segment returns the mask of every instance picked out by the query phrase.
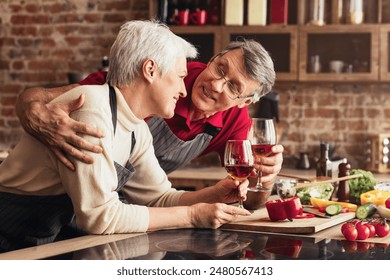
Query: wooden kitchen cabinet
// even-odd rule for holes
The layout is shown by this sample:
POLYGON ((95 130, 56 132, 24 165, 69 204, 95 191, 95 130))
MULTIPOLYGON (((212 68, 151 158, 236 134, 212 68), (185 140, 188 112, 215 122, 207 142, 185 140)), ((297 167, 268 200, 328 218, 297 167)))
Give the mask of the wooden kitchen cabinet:
POLYGON ((390 81, 390 28, 390 24, 387 24, 380 27, 380 80, 382 81, 390 81))
MULTIPOLYGON (((227 45, 229 41, 241 38, 253 39, 261 43, 270 54, 273 59, 275 66, 277 80, 282 81, 290 81, 297 80, 298 76, 298 41, 296 8, 296 0, 290 0, 289 8, 294 15, 290 17, 289 23, 296 23, 291 25, 247 26, 249 25, 237 26, 214 25, 196 26, 192 25, 184 26, 170 25, 171 30, 196 46, 200 55, 197 60, 207 62, 212 56, 220 51, 227 45)), ((155 18, 157 14, 158 1, 154 0, 149 0, 150 17, 155 18)), ((223 19, 223 11, 221 11, 220 19, 223 19)), ((223 8, 223 0, 221 5, 223 8)))
POLYGON ((180 36, 193 44, 197 49, 199 54, 196 60, 206 63, 210 60, 213 55, 221 50, 222 46, 222 33, 221 26, 216 26, 208 25, 206 26, 170 26, 171 30, 176 34, 180 36))
MULTIPOLYGON (((185 38, 196 46, 200 53, 199 61, 207 62, 212 55, 218 52, 230 41, 240 37, 249 38, 259 41, 270 53, 274 61, 278 81, 329 81, 333 82, 352 81, 390 81, 390 0, 364 0, 364 20, 362 24, 348 24, 348 4, 351 0, 325 0, 324 15, 325 24, 321 26, 311 25, 311 3, 315 0, 289 0, 289 19, 287 25, 277 24, 269 24, 269 18, 266 26, 251 26, 247 25, 235 26, 223 26, 223 11, 224 1, 221 0, 221 25, 192 26, 194 25, 183 26, 170 25, 170 28, 177 34, 185 38), (329 64, 333 60, 340 60, 345 64, 341 73, 334 73, 330 71, 329 64), (321 64, 321 72, 313 73, 311 66, 311 57, 315 55, 319 55, 321 64)), ((149 0, 150 16, 154 18, 157 13, 158 0, 149 0)))
POLYGON ((321 27, 305 26, 300 27, 299 34, 300 35, 299 42, 300 49, 299 54, 299 81, 374 81, 379 80, 379 25, 330 25, 325 28, 321 27), (334 73, 330 68, 330 61, 340 61, 344 64, 341 73, 334 73), (321 67, 320 71, 316 72, 312 66, 312 57, 319 56, 321 67))
POLYGON ((274 26, 259 27, 257 26, 246 26, 245 28, 234 26, 236 27, 224 27, 223 30, 224 33, 222 37, 223 38, 222 45, 226 46, 229 41, 238 40, 241 38, 252 39, 258 41, 270 54, 274 62, 276 74, 276 79, 282 81, 288 81, 297 80, 298 74, 298 65, 297 61, 298 55, 298 39, 297 35, 298 33, 297 26, 274 26))

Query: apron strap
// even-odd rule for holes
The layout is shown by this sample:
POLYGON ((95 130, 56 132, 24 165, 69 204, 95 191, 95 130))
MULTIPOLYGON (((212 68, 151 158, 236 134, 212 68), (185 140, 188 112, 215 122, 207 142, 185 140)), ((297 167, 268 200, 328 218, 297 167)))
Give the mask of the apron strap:
POLYGON ((109 86, 109 92, 110 104, 112 115, 112 121, 114 129, 114 133, 115 135, 117 120, 117 105, 116 94, 114 89, 111 85, 107 85, 109 86))
MULTIPOLYGON (((114 133, 115 135, 117 120, 117 103, 116 94, 114 89, 111 85, 107 85, 109 86, 109 92, 110 104, 112 116, 112 121, 114 129, 114 133)), ((132 154, 136 141, 135 134, 133 130, 132 133, 132 139, 130 155, 132 154)))

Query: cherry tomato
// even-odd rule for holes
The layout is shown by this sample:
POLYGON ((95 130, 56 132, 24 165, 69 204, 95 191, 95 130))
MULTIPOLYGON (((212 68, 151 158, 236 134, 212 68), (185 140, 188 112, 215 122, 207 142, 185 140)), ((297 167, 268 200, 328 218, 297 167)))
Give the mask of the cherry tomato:
POLYGON ((341 214, 342 213, 348 213, 349 212, 349 208, 345 207, 343 207, 342 210, 341 214))
POLYGON ((356 226, 357 234, 358 232, 357 239, 360 240, 366 240, 370 235, 370 230, 365 224, 361 223, 359 225, 359 222, 356 226))
POLYGON ((388 235, 390 231, 390 226, 384 221, 382 222, 378 222, 375 226, 376 234, 380 237, 384 237, 388 235))
POLYGON ((341 228, 341 232, 342 234, 344 230, 349 227, 355 228, 355 225, 354 224, 350 222, 347 222, 343 224, 341 228))
POLYGON ((352 241, 356 240, 358 236, 358 232, 356 228, 354 227, 347 227, 347 229, 346 227, 342 233, 347 240, 352 241))
POLYGON ((386 199, 385 204, 386 208, 390 209, 390 197, 386 199))
POLYGON ((368 227, 369 231, 370 229, 370 233, 369 237, 374 237, 376 233, 376 230, 373 224, 367 223, 366 222, 365 226, 368 227))

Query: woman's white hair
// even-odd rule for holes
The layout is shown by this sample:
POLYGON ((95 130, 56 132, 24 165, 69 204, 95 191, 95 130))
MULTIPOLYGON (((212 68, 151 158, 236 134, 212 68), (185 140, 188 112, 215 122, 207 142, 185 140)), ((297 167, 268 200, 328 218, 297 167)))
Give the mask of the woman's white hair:
POLYGON ((110 66, 107 76, 107 82, 115 86, 121 87, 129 85, 137 79, 141 69, 142 65, 146 59, 153 59, 156 63, 160 70, 162 75, 166 74, 170 68, 174 66, 178 57, 195 58, 198 52, 194 46, 182 38, 176 35, 164 24, 160 22, 152 20, 135 20, 124 23, 121 27, 116 39, 111 48, 109 59, 110 66))

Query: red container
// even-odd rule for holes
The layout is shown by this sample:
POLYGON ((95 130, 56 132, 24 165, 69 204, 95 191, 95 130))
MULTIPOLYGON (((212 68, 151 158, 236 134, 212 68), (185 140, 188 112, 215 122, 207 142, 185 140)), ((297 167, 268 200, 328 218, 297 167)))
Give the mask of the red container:
POLYGON ((271 0, 270 21, 271 24, 287 24, 288 22, 288 0, 271 0))

